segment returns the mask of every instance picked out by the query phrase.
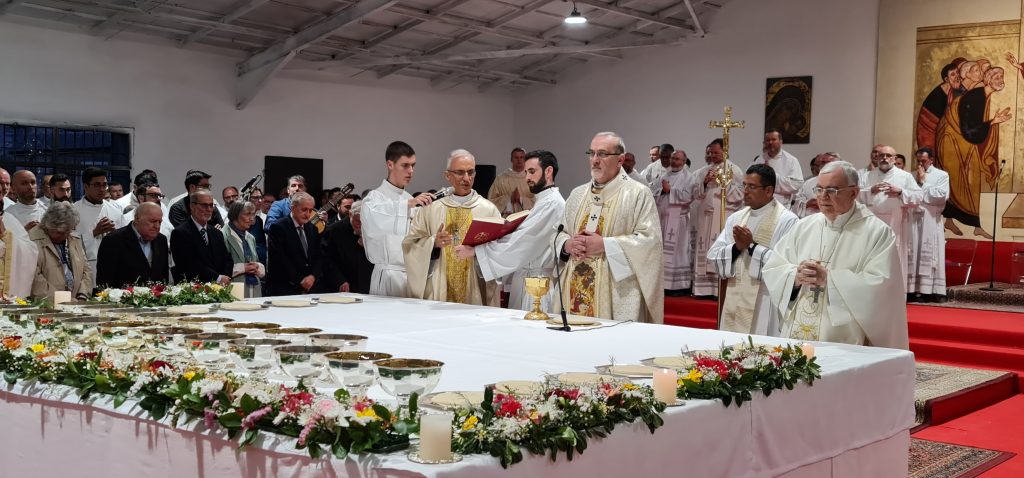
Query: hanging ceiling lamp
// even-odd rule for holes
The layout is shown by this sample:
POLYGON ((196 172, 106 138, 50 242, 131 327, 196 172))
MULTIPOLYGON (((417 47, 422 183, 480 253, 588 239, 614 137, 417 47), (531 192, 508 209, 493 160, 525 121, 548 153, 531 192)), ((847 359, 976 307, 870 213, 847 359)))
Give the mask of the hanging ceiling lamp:
POLYGON ((586 18, 579 12, 576 6, 575 2, 573 2, 573 8, 571 12, 563 21, 567 24, 583 24, 587 22, 586 18))

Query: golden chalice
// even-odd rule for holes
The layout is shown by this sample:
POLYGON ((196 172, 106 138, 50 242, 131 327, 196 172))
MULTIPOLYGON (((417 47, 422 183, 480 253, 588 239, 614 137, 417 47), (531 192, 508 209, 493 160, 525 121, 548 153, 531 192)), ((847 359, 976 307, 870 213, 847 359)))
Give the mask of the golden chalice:
POLYGON ((525 320, 550 320, 549 316, 541 310, 541 298, 546 295, 550 289, 550 277, 528 277, 524 279, 526 291, 534 298, 533 310, 527 313, 524 317, 525 320))

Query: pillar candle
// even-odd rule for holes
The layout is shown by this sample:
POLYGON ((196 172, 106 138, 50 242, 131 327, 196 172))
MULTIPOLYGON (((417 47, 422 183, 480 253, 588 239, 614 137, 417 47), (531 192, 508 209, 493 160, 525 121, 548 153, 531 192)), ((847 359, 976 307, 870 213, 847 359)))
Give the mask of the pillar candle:
POLYGON ((452 456, 451 448, 453 415, 451 412, 426 414, 421 417, 420 424, 420 444, 419 455, 423 460, 434 461, 450 460, 452 456))
POLYGON ((245 299, 245 284, 240 282, 232 282, 231 285, 231 293, 233 297, 239 300, 245 299))
POLYGON ((55 307, 60 304, 71 301, 72 297, 70 291, 55 291, 54 294, 53 305, 55 307))
POLYGON ((815 349, 813 345, 809 343, 801 343, 800 347, 804 355, 809 359, 813 358, 815 355, 815 349))
POLYGON ((677 372, 673 369, 657 369, 654 374, 654 378, 653 382, 655 399, 670 404, 676 403, 677 381, 677 372))

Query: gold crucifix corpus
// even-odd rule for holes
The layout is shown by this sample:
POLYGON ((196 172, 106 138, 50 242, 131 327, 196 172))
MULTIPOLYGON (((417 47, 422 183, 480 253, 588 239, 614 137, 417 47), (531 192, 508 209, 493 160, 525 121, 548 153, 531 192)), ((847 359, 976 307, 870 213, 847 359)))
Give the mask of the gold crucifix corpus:
POLYGON ((729 160, 730 133, 730 129, 737 128, 745 128, 745 121, 734 121, 732 118, 732 110, 731 106, 724 106, 724 121, 711 120, 709 124, 709 128, 721 128, 723 131, 723 155, 725 160, 729 160))

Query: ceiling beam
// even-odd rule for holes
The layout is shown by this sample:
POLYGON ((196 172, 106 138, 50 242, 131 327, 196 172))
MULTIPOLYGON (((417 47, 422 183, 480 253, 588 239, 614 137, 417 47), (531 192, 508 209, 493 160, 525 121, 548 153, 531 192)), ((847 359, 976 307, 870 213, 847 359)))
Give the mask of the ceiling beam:
MULTIPOLYGON (((230 12, 221 17, 218 22, 224 24, 229 24, 241 17, 255 10, 271 0, 248 0, 243 3, 238 5, 230 12)), ((179 46, 184 47, 205 37, 220 28, 211 26, 211 27, 201 29, 189 35, 179 42, 179 46)))
MULTIPOLYGON (((105 35, 108 29, 115 27, 123 20, 132 14, 124 11, 115 13, 106 19, 92 26, 89 30, 89 34, 95 36, 105 35)), ((133 3, 132 10, 136 10, 140 12, 147 13, 152 7, 153 0, 138 0, 133 3)), ((111 39, 117 33, 115 31, 105 38, 111 39)))
POLYGON ((689 13, 692 21, 696 30, 697 35, 702 38, 705 36, 705 32, 692 4, 690 0, 683 0, 689 13))
POLYGON ((685 30, 696 31, 693 27, 680 20, 654 14, 650 14, 639 10, 619 6, 615 3, 605 3, 599 0, 575 0, 576 3, 587 5, 614 13, 671 27, 685 30))

